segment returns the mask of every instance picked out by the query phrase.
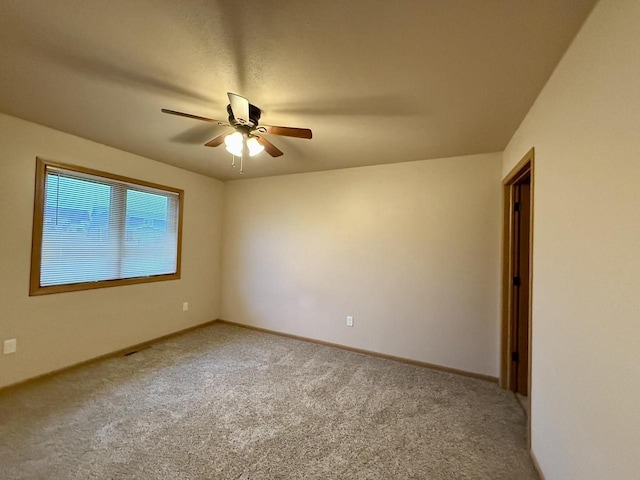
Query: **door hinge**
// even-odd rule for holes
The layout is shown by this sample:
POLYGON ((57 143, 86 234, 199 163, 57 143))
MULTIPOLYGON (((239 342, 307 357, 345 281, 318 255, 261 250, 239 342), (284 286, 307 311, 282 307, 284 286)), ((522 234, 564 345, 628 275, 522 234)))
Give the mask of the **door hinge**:
POLYGON ((516 276, 517 277, 513 277, 513 285, 517 287, 519 287, 521 284, 520 277, 516 276))
POLYGON ((519 202, 515 202, 514 205, 514 211, 520 211, 520 204, 519 202))
POLYGON ((519 360, 519 353, 517 352, 512 352, 512 357, 511 355, 512 361, 518 362, 519 360))

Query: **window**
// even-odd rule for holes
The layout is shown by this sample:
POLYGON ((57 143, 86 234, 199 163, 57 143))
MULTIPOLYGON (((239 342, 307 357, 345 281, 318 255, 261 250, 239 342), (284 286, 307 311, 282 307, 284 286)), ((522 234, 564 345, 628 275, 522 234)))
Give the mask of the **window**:
POLYGON ((176 189, 84 168, 37 159, 30 295, 37 295, 180 278, 181 217, 183 190, 176 189))

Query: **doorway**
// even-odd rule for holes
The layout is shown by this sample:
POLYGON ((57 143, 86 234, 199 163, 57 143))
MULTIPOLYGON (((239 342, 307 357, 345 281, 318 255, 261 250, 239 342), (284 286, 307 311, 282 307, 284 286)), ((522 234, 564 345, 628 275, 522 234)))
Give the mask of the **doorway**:
POLYGON ((514 392, 523 405, 530 422, 531 372, 531 359, 532 317, 531 313, 533 216, 534 152, 533 147, 503 180, 503 242, 502 311, 501 386, 514 392))

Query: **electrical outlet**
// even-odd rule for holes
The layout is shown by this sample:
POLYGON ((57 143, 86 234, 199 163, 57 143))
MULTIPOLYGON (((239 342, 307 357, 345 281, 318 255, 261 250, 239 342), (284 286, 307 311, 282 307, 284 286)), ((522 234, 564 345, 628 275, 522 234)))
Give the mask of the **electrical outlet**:
POLYGON ((188 302, 183 302, 183 303, 182 307, 183 311, 188 311, 189 307, 189 306, 188 302))
POLYGON ((352 327, 353 327, 353 316, 347 316, 347 323, 346 321, 347 326, 352 327))
POLYGON ((15 353, 17 349, 17 339, 4 340, 3 351, 4 354, 8 354, 15 353))

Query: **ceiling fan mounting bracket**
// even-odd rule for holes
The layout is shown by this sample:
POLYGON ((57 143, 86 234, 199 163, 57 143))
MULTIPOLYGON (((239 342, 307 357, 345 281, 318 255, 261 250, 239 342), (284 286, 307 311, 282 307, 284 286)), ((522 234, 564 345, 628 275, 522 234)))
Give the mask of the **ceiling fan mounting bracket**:
POLYGON ((257 127, 261 116, 261 109, 252 104, 249 104, 249 119, 238 119, 234 116, 231 104, 228 104, 227 107, 228 119, 230 124, 235 127, 249 127, 251 131, 257 127))

